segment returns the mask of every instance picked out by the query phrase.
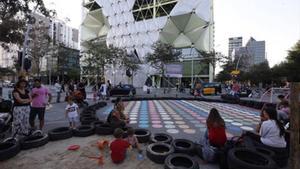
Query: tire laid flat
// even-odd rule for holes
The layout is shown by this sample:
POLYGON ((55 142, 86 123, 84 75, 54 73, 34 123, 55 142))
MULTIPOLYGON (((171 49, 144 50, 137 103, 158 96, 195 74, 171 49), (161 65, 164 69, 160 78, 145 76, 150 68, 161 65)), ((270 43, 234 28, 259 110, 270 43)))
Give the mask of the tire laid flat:
POLYGON ((114 131, 112 127, 108 124, 103 124, 101 125, 96 125, 95 129, 95 133, 99 135, 109 135, 113 134, 113 130, 114 131))
POLYGON ((73 134, 72 130, 68 127, 61 127, 57 128, 50 130, 48 134, 51 141, 53 141, 65 139, 71 138, 73 135, 73 134))
POLYGON ((139 143, 148 143, 150 139, 151 133, 149 130, 143 129, 135 129, 135 134, 137 138, 139 143))
POLYGON ((93 126, 83 125, 84 126, 80 126, 73 130, 73 135, 77 137, 85 137, 93 135, 95 132, 94 128, 93 126))
POLYGON ((39 147, 44 145, 48 143, 49 142, 49 138, 48 134, 41 134, 43 135, 30 136, 26 138, 25 138, 21 144, 21 149, 29 149, 39 147))
POLYGON ((153 143, 147 146, 146 153, 147 157, 152 161, 158 164, 163 164, 165 160, 169 155, 174 153, 174 148, 170 145, 165 143, 157 142, 158 143, 153 143))
POLYGON ((3 143, 0 143, 0 161, 3 161, 11 158, 17 155, 20 151, 21 150, 20 145, 18 142, 7 142, 3 143))
POLYGON ((247 148, 232 148, 228 153, 228 165, 230 169, 277 169, 275 162, 268 156, 258 152, 255 150, 247 148))
POLYGON ((168 156, 165 160, 164 169, 199 169, 199 166, 197 162, 190 156, 185 154, 180 153, 176 153, 168 156))

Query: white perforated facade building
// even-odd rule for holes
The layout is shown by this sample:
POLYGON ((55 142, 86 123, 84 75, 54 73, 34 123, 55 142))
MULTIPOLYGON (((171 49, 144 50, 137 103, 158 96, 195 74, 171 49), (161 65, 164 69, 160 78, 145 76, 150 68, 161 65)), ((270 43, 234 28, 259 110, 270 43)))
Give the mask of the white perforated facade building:
MULTIPOLYGON (((214 37, 213 8, 213 0, 84 0, 83 5, 83 20, 80 33, 81 39, 81 45, 84 49, 84 42, 89 40, 98 39, 106 40, 107 45, 113 45, 120 48, 124 48, 129 52, 134 52, 138 55, 139 59, 143 61, 147 53, 152 52, 151 46, 159 40, 165 43, 171 44, 176 48, 193 48, 197 50, 211 51, 213 49, 214 37)), ((142 81, 146 79, 147 75, 152 75, 157 73, 145 63, 142 70, 140 70, 137 76, 141 80, 141 84, 134 84, 141 87, 142 81)), ((201 75, 211 81, 213 77, 213 73, 212 66, 210 66, 207 75, 201 75)), ((118 75, 118 82, 127 80, 124 73, 118 73, 114 72, 118 75)), ((107 78, 113 80, 109 77, 112 72, 108 71, 107 78)))

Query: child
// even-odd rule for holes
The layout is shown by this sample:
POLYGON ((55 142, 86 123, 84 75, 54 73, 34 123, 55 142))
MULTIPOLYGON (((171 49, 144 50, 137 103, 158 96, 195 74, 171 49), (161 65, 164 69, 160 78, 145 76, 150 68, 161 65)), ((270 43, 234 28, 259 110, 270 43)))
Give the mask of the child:
POLYGON ((110 146, 111 154, 111 158, 113 162, 113 163, 118 164, 123 162, 125 158, 126 154, 127 147, 128 149, 130 145, 129 142, 122 139, 124 132, 122 129, 118 128, 116 130, 115 128, 114 134, 115 140, 111 142, 110 146))
POLYGON ((68 117, 70 125, 70 129, 71 128, 75 129, 77 120, 78 118, 78 105, 74 103, 72 97, 69 97, 68 99, 68 103, 65 109, 66 109, 66 117, 68 117))
POLYGON ((132 127, 128 127, 127 133, 128 135, 128 137, 124 139, 127 141, 128 141, 133 148, 138 148, 136 149, 140 152, 141 151, 140 146, 138 142, 137 138, 134 134, 134 129, 132 127))

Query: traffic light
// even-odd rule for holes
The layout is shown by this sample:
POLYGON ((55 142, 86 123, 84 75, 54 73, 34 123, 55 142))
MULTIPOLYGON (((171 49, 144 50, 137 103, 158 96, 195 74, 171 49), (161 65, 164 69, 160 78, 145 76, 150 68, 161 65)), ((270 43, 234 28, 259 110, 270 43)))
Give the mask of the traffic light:
POLYGON ((20 68, 22 67, 22 63, 23 53, 22 51, 18 51, 18 58, 17 63, 20 68))
POLYGON ((28 71, 31 67, 31 60, 27 58, 25 58, 24 61, 24 69, 27 73, 28 71))
POLYGON ((126 76, 131 77, 132 75, 131 71, 128 69, 126 71, 126 76))

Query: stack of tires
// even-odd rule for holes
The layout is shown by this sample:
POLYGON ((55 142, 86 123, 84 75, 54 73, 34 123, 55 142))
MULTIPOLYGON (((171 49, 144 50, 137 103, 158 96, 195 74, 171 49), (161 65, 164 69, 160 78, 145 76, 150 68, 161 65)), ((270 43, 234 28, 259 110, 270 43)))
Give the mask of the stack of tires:
POLYGON ((222 94, 221 96, 221 100, 222 99, 227 102, 230 103, 239 103, 240 99, 239 100, 239 96, 235 96, 230 94, 222 94))
POLYGON ((269 107, 276 108, 276 104, 272 103, 260 102, 261 101, 247 100, 239 100, 238 104, 244 106, 245 106, 256 109, 261 110, 265 104, 269 107))
POLYGON ((195 146, 194 143, 188 140, 184 139, 173 139, 172 136, 162 133, 156 133, 151 136, 149 142, 150 140, 150 144, 147 146, 146 153, 147 157, 152 161, 158 164, 164 164, 164 168, 167 169, 173 169, 177 168, 188 169, 199 169, 199 166, 197 162, 193 159, 192 155, 194 155, 195 146))
POLYGON ((93 108, 89 108, 91 107, 88 108, 84 110, 80 113, 80 121, 82 125, 90 125, 94 122, 98 120, 96 116, 96 110, 93 110, 93 108))
POLYGON ((98 119, 96 115, 96 111, 101 108, 106 106, 108 104, 105 102, 99 102, 95 104, 94 104, 90 106, 89 106, 83 110, 80 114, 80 121, 82 125, 90 125, 94 122, 99 120, 98 119))

